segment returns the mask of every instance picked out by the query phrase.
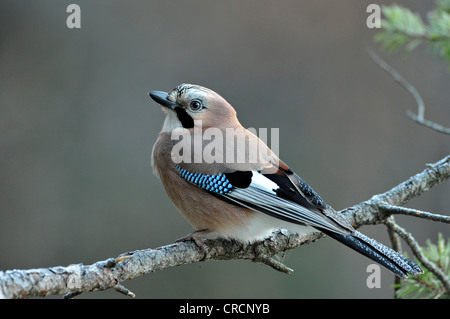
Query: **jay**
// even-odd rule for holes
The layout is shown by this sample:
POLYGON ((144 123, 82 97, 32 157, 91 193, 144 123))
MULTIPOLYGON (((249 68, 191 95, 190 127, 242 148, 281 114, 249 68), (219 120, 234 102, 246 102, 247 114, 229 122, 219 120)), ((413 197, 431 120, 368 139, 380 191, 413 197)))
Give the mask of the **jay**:
POLYGON ((169 93, 158 91, 149 92, 150 97, 161 106, 166 115, 163 127, 152 150, 152 164, 155 175, 160 179, 170 199, 185 218, 197 231, 185 238, 196 242, 201 248, 205 249, 202 239, 206 237, 220 237, 245 242, 255 242, 269 235, 275 230, 282 228, 301 234, 316 232, 322 232, 380 264, 399 276, 406 277, 408 273, 417 274, 422 272, 420 267, 397 252, 355 230, 345 218, 324 202, 320 196, 301 178, 273 153, 265 143, 239 123, 235 110, 225 99, 215 92, 202 86, 182 83, 169 93), (208 130, 215 132, 214 139, 205 137, 208 130), (213 160, 204 156, 209 145, 213 160), (180 142, 184 142, 183 155, 174 150, 180 150, 180 142), (230 137, 230 129, 233 133, 232 137, 220 141, 219 137, 230 137), (214 141, 215 148, 212 153, 211 145, 214 141), (238 140, 242 142, 236 146, 238 140))

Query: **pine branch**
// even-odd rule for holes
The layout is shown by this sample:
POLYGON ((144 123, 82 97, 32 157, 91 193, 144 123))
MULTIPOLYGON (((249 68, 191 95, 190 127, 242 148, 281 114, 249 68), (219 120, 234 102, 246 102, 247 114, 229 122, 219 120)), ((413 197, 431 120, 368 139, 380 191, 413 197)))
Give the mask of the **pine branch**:
POLYGON ((382 31, 375 36, 375 41, 380 42, 382 47, 390 51, 396 51, 403 47, 406 54, 407 54, 423 43, 433 52, 446 62, 450 64, 450 17, 448 5, 448 1, 438 1, 436 7, 429 11, 427 15, 428 24, 424 23, 419 14, 415 13, 408 9, 397 5, 385 6, 382 7, 384 18, 381 22, 382 31))
POLYGON ((414 254, 419 260, 424 267, 425 267, 438 278, 441 282, 447 293, 450 293, 450 280, 444 272, 436 265, 432 262, 422 253, 421 248, 417 242, 411 234, 401 227, 395 224, 390 221, 386 221, 390 228, 406 241, 411 248, 414 254))
MULTIPOLYGON (((9 270, 0 272, 0 298, 24 298, 50 295, 64 295, 67 299, 85 292, 99 290, 114 289, 133 298, 134 294, 122 286, 122 282, 146 274, 172 267, 204 260, 220 260, 243 259, 266 264, 275 269, 287 273, 292 271, 277 258, 277 254, 304 244, 312 242, 324 236, 319 233, 304 236, 300 236, 283 230, 279 230, 263 241, 251 244, 243 244, 238 242, 219 239, 206 241, 209 250, 205 259, 204 252, 194 242, 180 242, 153 249, 138 250, 125 253, 117 257, 97 262, 91 265, 75 264, 64 267, 60 266, 47 268, 24 270, 9 270)), ((388 205, 400 206, 427 191, 434 186, 447 180, 450 176, 450 155, 436 163, 429 166, 423 171, 417 174, 383 194, 376 195, 366 201, 341 211, 348 220, 356 227, 384 222, 388 216, 380 207, 388 205)))

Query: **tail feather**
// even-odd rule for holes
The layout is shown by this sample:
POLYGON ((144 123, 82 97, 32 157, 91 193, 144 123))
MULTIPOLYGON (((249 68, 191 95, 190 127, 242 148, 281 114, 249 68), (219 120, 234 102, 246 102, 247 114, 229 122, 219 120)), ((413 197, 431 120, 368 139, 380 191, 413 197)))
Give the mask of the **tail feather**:
POLYGON ((415 275, 423 272, 423 270, 415 263, 392 249, 372 239, 357 231, 351 233, 346 235, 325 231, 326 234, 367 257, 380 264, 388 269, 398 276, 406 278, 408 273, 415 275))

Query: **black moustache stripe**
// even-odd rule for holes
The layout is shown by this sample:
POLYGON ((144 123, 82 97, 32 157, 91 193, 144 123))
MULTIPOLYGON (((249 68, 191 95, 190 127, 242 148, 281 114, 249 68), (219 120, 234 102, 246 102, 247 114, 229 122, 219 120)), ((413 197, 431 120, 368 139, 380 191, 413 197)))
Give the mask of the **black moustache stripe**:
POLYGON ((194 127, 194 121, 192 118, 186 111, 183 107, 176 107, 175 110, 177 116, 183 127, 188 129, 194 127))

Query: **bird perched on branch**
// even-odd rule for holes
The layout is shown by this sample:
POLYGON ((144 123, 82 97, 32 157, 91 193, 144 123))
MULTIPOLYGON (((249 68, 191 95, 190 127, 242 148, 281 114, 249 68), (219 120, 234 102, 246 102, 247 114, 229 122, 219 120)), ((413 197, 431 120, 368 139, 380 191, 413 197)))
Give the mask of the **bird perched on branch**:
POLYGON ((169 197, 184 217, 197 231, 184 239, 193 240, 202 248, 206 249, 202 240, 208 237, 219 237, 237 240, 243 242, 252 242, 263 239, 277 229, 283 228, 301 234, 306 234, 320 231, 386 267, 398 276, 406 277, 408 273, 415 274, 423 272, 415 263, 393 250, 355 230, 345 218, 324 202, 320 196, 302 179, 272 152, 269 147, 250 131, 242 127, 237 118, 235 109, 222 97, 214 91, 197 85, 181 84, 169 93, 158 91, 149 92, 150 97, 163 107, 166 117, 161 131, 152 151, 152 163, 155 174, 160 178, 169 197))

